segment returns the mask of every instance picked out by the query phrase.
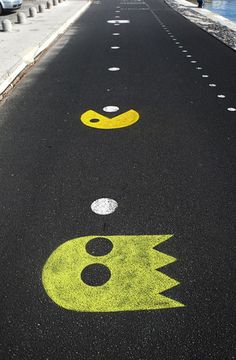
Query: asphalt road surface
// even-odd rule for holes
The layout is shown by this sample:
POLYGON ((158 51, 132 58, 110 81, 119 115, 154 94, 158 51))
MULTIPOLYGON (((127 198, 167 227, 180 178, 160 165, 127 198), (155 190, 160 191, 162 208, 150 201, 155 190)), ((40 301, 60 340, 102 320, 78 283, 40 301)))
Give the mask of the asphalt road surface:
POLYGON ((1 176, 0 203, 1 259, 0 263, 1 295, 1 359, 29 360, 116 359, 148 360, 153 359, 214 359, 227 360, 236 358, 235 211, 235 179, 236 83, 235 52, 177 14, 160 0, 137 1, 103 0, 94 2, 89 9, 28 73, 0 106, 0 156, 1 176), (99 207, 98 211, 114 211, 102 216, 92 211, 91 203, 102 198, 114 199, 110 207, 99 207))

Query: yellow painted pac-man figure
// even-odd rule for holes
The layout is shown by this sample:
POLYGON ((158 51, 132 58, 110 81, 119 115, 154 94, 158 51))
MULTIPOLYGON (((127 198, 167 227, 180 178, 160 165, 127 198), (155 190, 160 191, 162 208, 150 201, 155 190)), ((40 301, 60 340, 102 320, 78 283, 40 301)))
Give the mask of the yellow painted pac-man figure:
POLYGON ((143 235, 141 236, 88 236, 74 239, 66 242, 57 248, 48 259, 43 269, 42 278, 44 287, 49 297, 57 304, 65 309, 83 312, 104 312, 127 311, 183 307, 184 305, 161 294, 163 292, 179 284, 179 282, 156 270, 176 260, 172 257, 157 251, 154 247, 170 238, 173 235, 143 235))
POLYGON ((112 118, 110 118, 99 113, 93 110, 89 110, 82 114, 81 119, 82 123, 87 126, 99 129, 107 130, 116 129, 127 127, 132 125, 136 123, 139 119, 139 113, 132 109, 123 113, 112 118))

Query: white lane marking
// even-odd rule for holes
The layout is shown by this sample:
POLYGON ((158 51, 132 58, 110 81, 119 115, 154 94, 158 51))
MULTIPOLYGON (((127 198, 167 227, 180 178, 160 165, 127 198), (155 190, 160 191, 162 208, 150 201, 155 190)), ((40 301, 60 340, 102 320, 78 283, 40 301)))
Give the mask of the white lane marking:
POLYGON ((181 42, 176 42, 177 45, 181 44, 179 43, 181 42))
POLYGON ((205 74, 201 76, 204 78, 208 78, 210 76, 205 74))
POLYGON ((236 110, 236 108, 230 107, 226 109, 231 112, 235 112, 236 110))
POLYGON ((190 58, 192 57, 192 55, 188 55, 185 57, 190 58))
POLYGON ((180 47, 179 45, 179 48, 183 48, 182 44, 180 47))
POLYGON ((198 62, 195 60, 191 60, 191 64, 192 63, 194 64, 198 62))
POLYGON ((121 17, 117 15, 117 16, 114 17, 117 19, 119 19, 121 17))
POLYGON ((91 205, 91 210, 95 213, 99 215, 108 215, 112 213, 118 208, 118 204, 114 199, 106 198, 102 198, 95 200, 91 205))
POLYGON ((119 36, 121 34, 119 33, 114 33, 111 35, 115 36, 119 36))
POLYGON ((217 97, 220 98, 226 98, 226 96, 222 94, 218 94, 217 97))
POLYGON ((106 91, 109 92, 112 90, 108 88, 107 87, 106 91))
POLYGON ((121 48, 118 46, 111 46, 111 49, 116 49, 114 50, 119 49, 121 48))
POLYGON ((182 50, 183 53, 187 53, 187 50, 182 50))
POLYGON ((108 68, 109 71, 116 72, 114 71, 118 71, 121 69, 118 67, 112 67, 108 68))
POLYGON ((108 20, 107 23, 113 24, 117 24, 117 23, 121 24, 125 24, 130 23, 130 20, 108 20))
POLYGON ((202 67, 196 67, 197 70, 202 70, 202 67))
POLYGON ((114 12, 119 13, 120 13, 120 10, 117 10, 114 12))
POLYGON ((212 83, 211 84, 210 82, 209 87, 216 87, 216 84, 212 83))
POLYGON ((120 26, 120 24, 119 23, 115 23, 114 26, 120 26))
POLYGON ((103 109, 103 111, 108 112, 117 112, 119 109, 119 107, 111 105, 109 106, 105 106, 103 109))

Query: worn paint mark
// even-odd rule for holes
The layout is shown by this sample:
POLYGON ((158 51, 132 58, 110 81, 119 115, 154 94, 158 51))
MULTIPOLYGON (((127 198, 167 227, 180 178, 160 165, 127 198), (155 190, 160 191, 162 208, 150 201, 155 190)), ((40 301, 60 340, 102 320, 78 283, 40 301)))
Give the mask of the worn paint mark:
POLYGON ((136 123, 139 119, 139 113, 132 109, 123 113, 112 118, 109 118, 93 110, 89 110, 82 114, 81 119, 82 123, 87 126, 99 129, 115 129, 127 127, 132 125, 136 123))
POLYGON ((111 251, 106 256, 93 256, 85 250, 88 242, 101 236, 89 236, 78 238, 65 242, 54 251, 48 259, 43 267, 42 278, 43 285, 49 297, 58 305, 65 309, 83 312, 107 312, 124 311, 145 310, 184 307, 182 303, 169 298, 161 293, 179 284, 179 282, 156 270, 177 260, 175 258, 157 251, 155 247, 173 236, 174 235, 147 235, 137 236, 106 236, 106 239, 111 242, 113 246, 111 251), (98 266, 103 267, 110 271, 111 276, 102 286, 94 286, 88 285, 82 280, 81 275, 84 270, 95 263, 98 266))

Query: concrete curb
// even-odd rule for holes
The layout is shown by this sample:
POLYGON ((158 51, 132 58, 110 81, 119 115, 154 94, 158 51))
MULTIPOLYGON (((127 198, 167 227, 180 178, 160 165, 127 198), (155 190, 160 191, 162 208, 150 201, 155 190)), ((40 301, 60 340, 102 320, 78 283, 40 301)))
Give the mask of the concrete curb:
POLYGON ((222 42, 236 52, 236 23, 220 15, 206 9, 198 9, 196 5, 196 8, 193 3, 185 0, 164 0, 168 5, 187 19, 222 42))
POLYGON ((56 40, 56 38, 65 32, 71 24, 75 22, 88 8, 91 4, 93 2, 89 0, 88 2, 71 17, 61 26, 55 31, 43 40, 35 47, 27 50, 27 51, 24 55, 24 57, 8 70, 6 74, 0 78, 0 96, 5 92, 8 87, 13 86, 12 84, 17 77, 22 73, 25 68, 34 63, 35 59, 56 40))

